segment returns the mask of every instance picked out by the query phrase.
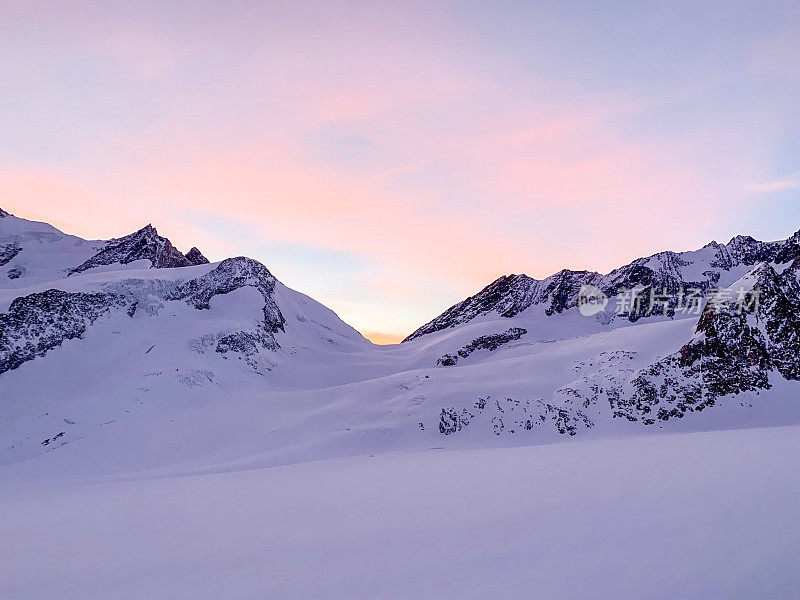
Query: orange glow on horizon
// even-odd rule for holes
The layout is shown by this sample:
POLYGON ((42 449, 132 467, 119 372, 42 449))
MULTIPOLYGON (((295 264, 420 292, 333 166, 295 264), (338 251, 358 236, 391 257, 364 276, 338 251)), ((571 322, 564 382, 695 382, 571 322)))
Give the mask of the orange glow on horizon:
POLYGON ((380 345, 387 345, 398 344, 407 336, 399 334, 371 331, 364 331, 361 332, 363 336, 375 344, 380 345))

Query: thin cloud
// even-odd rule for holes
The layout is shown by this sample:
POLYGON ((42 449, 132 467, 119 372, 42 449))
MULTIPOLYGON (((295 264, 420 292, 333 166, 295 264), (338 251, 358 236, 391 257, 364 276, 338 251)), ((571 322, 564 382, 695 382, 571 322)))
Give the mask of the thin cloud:
POLYGON ((796 173, 786 178, 779 180, 751 185, 747 187, 747 191, 755 193, 770 193, 779 192, 796 189, 800 189, 800 173, 796 173))

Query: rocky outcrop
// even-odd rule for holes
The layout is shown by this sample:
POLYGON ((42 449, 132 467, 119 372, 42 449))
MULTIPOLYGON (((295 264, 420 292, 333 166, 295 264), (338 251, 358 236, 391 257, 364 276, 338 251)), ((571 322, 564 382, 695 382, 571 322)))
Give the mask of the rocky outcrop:
POLYGON ((735 286, 723 291, 708 301, 696 328, 696 335, 677 352, 641 371, 633 380, 631 390, 622 390, 609 400, 615 415, 649 424, 674 417, 681 418, 687 413, 714 406, 720 397, 771 388, 770 378, 778 376, 790 380, 800 380, 800 287, 794 265, 780 272, 765 262, 756 268, 735 286))
POLYGON ((0 245, 0 266, 4 265, 11 261, 21 250, 21 246, 17 243, 10 243, 12 244, 0 245))
POLYGON ((576 305, 578 293, 583 285, 597 283, 602 277, 596 272, 563 270, 558 273, 542 281, 523 275, 502 276, 477 294, 452 307, 432 321, 416 330, 403 341, 409 341, 426 334, 463 324, 479 316, 494 312, 505 318, 512 318, 533 305, 547 304, 546 313, 550 315, 559 313, 576 305))
POLYGON ((478 350, 484 350, 493 351, 503 345, 520 338, 528 332, 523 328, 509 328, 506 332, 478 337, 470 343, 465 345, 458 350, 456 355, 450 354, 446 354, 437 360, 437 364, 441 366, 452 366, 457 364, 459 358, 466 358, 472 353, 478 350))
POLYGON ((182 300, 198 309, 209 309, 211 298, 217 295, 229 293, 237 289, 248 286, 256 288, 264 299, 264 323, 270 333, 284 330, 285 319, 281 312, 273 295, 276 280, 266 267, 257 261, 243 256, 224 260, 215 268, 206 274, 181 284, 167 296, 166 300, 182 300))
POLYGON ((167 268, 191 266, 208 262, 195 247, 190 251, 191 257, 185 256, 173 246, 169 240, 159 235, 154 227, 149 225, 127 236, 110 240, 104 245, 100 251, 80 265, 70 270, 69 275, 82 272, 95 267, 117 263, 128 264, 137 260, 149 260, 152 268, 167 268))
POLYGON ((208 259, 204 256, 198 248, 192 247, 191 249, 185 256, 191 265, 209 264, 208 259))
POLYGON ((556 406, 541 399, 535 400, 518 400, 511 398, 495 400, 489 396, 479 399, 470 409, 464 408, 460 410, 453 407, 441 409, 438 426, 440 434, 449 435, 463 431, 475 421, 480 421, 490 428, 495 435, 523 433, 540 429, 549 425, 562 435, 566 434, 572 436, 576 435, 581 428, 590 428, 595 425, 582 411, 568 407, 556 406))
POLYGON ((10 306, 8 312, 0 314, 0 374, 18 367, 25 362, 44 355, 49 351, 61 345, 64 341, 82 337, 89 326, 115 309, 124 307, 126 303, 125 297, 106 293, 73 293, 52 289, 15 299, 10 306))

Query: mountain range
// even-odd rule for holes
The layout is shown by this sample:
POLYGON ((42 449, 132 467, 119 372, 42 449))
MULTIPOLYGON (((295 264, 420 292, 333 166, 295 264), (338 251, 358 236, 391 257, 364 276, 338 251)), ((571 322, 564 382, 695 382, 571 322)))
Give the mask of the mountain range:
MULTIPOLYGON (((199 436, 181 448, 187 454, 213 450, 231 460, 290 461, 395 448, 536 444, 570 436, 625 435, 657 430, 696 430, 797 422, 800 410, 794 401, 800 376, 800 286, 800 232, 783 241, 763 242, 743 235, 690 252, 661 252, 606 273, 563 270, 541 281, 524 275, 505 275, 424 325, 396 346, 374 346, 325 306, 284 286, 258 261, 241 256, 210 264, 196 247, 183 255, 150 224, 126 237, 90 242, 2 211, 0 219, 0 379, 5 417, 0 424, 0 458, 6 463, 57 450, 76 441, 75 448, 109 444, 106 430, 119 439, 112 445, 130 461, 130 444, 138 444, 141 432, 186 419, 216 443, 211 450, 199 436), (581 292, 588 288, 602 296, 606 306, 588 317, 581 308, 581 292), (250 424, 238 432, 244 410, 250 424), (211 433, 220 426, 227 435, 211 433)), ((146 453, 135 460, 172 462, 162 440, 150 441, 146 453)))
POLYGON ((0 539, 0 596, 12 598, 194 598, 531 598, 789 598, 798 588, 800 477, 795 458, 800 452, 800 233, 773 243, 740 236, 690 252, 662 252, 605 273, 563 270, 541 281, 524 275, 505 275, 415 330, 400 345, 376 346, 320 303, 280 283, 263 263, 243 256, 210 263, 196 247, 183 254, 150 225, 119 239, 85 240, 0 210, 0 539))

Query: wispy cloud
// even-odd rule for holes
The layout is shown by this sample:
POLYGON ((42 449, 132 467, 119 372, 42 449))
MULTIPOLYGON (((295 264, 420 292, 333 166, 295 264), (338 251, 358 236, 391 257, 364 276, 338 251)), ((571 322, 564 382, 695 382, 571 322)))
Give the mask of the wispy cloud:
POLYGON ((782 179, 781 179, 747 186, 747 191, 755 193, 767 193, 780 192, 789 190, 800 189, 800 172, 799 172, 782 179))

